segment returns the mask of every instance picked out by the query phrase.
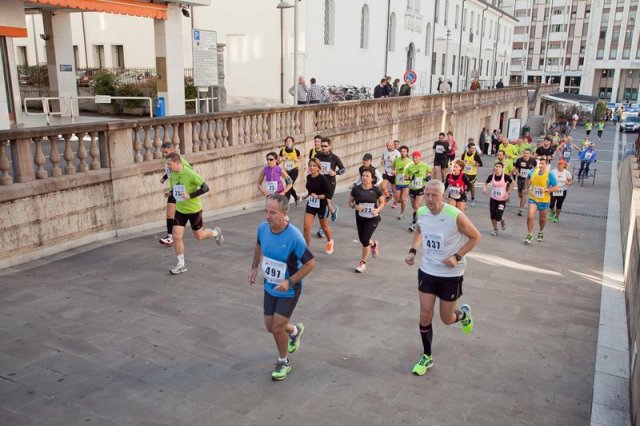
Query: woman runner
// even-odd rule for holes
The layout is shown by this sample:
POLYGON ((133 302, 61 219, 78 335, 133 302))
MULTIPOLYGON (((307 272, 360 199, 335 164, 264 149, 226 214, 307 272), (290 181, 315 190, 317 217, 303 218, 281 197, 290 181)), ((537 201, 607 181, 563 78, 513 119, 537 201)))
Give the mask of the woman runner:
POLYGON ((448 204, 458 208, 460 211, 464 211, 467 199, 466 193, 471 189, 472 184, 468 177, 464 174, 462 172, 465 166, 465 161, 458 159, 452 162, 452 172, 448 174, 445 180, 445 189, 448 194, 448 204))
POLYGON ((502 230, 506 230, 506 225, 502 216, 504 212, 506 203, 513 185, 511 177, 503 173, 504 165, 500 162, 494 163, 494 172, 487 179, 483 187, 483 191, 486 195, 488 186, 491 185, 490 204, 490 216, 493 227, 491 234, 493 236, 498 236, 498 222, 501 222, 502 230))
POLYGON ((326 246, 326 254, 333 254, 334 243, 329 225, 329 208, 328 203, 331 198, 332 190, 328 181, 321 173, 322 166, 317 158, 311 158, 308 163, 309 174, 307 175, 306 188, 308 192, 303 198, 307 203, 304 218, 304 223, 303 232, 307 247, 310 247, 311 237, 311 228, 316 214, 327 241, 326 246))

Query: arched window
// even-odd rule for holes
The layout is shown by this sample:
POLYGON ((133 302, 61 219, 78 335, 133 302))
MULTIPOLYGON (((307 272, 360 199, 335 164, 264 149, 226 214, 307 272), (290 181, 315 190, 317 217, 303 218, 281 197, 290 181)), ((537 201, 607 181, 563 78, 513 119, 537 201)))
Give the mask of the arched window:
POLYGON ((429 22, 426 27, 425 44, 424 54, 425 56, 429 56, 430 55, 431 35, 431 26, 429 22))
POLYGON ((360 43, 360 48, 366 49, 368 48, 369 34, 369 10, 368 5, 364 4, 361 10, 361 20, 360 43))
POLYGON ((444 25, 447 26, 448 24, 449 5, 449 0, 447 0, 445 1, 444 18, 444 25))
POLYGON ((324 45, 334 45, 334 21, 335 9, 334 0, 325 0, 324 5, 324 45))
POLYGON ((439 0, 435 0, 434 13, 434 23, 438 23, 439 21, 439 0))
POLYGON ((392 12, 390 16, 389 23, 388 45, 388 51, 391 52, 395 51, 395 44, 396 22, 396 16, 394 12, 392 12))

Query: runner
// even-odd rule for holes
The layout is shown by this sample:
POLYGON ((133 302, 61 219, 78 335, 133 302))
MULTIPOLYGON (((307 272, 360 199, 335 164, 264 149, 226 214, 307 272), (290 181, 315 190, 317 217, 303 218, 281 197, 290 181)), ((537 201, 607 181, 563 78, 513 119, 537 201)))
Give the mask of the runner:
POLYGON ((284 169, 291 179, 292 183, 291 187, 285 195, 289 198, 293 197, 296 206, 299 204, 299 197, 294 188, 295 183, 299 175, 299 165, 304 163, 304 157, 297 148, 294 148, 294 138, 290 136, 285 138, 285 147, 282 148, 280 152, 280 160, 284 165, 284 169))
POLYGON ((317 214, 320 225, 327 240, 326 247, 326 254, 333 254, 334 243, 329 225, 329 204, 332 197, 332 191, 331 186, 326 177, 321 174, 322 166, 318 158, 311 158, 308 163, 309 174, 307 175, 306 184, 307 193, 302 199, 307 200, 307 204, 304 217, 303 233, 306 244, 310 247, 311 228, 315 217, 317 214))
POLYGON ((411 243, 409 254, 404 261, 409 265, 414 265, 417 250, 422 244, 423 252, 418 273, 418 281, 420 308, 419 329, 423 347, 423 353, 418 362, 413 368, 412 373, 421 376, 425 374, 428 369, 433 367, 432 349, 433 335, 432 322, 436 299, 440 297, 440 318, 446 326, 460 321, 463 334, 469 334, 474 329, 470 306, 466 303, 456 310, 456 302, 462 295, 462 284, 466 261, 464 257, 480 242, 481 235, 464 213, 444 202, 444 184, 438 180, 431 180, 425 187, 426 206, 421 207, 418 213, 418 226, 411 243))
POLYGON ((505 151, 499 150, 496 155, 496 160, 494 161, 494 165, 499 162, 503 163, 504 169, 504 173, 510 176, 514 173, 514 171, 513 162, 507 158, 504 152, 505 151))
POLYGON ((525 149, 521 158, 518 158, 515 163, 515 173, 517 177, 517 189, 520 202, 517 215, 522 216, 525 208, 525 204, 528 199, 526 192, 526 184, 530 171, 534 169, 537 163, 535 159, 532 157, 530 149, 525 149))
POLYGON ((597 155, 594 142, 590 142, 579 152, 580 166, 578 173, 578 179, 580 180, 583 176, 588 178, 589 174, 589 168, 591 164, 597 162, 597 155))
POLYGON ((256 282, 258 266, 261 266, 263 277, 264 297, 263 310, 266 329, 273 335, 278 351, 278 360, 271 375, 272 380, 279 381, 286 379, 292 368, 287 354, 297 352, 305 328, 303 323, 292 325, 289 321, 302 293, 303 279, 315 268, 315 260, 305 244, 299 229, 287 221, 289 201, 287 197, 276 194, 272 194, 267 197, 265 204, 265 212, 266 220, 258 226, 256 247, 252 264, 248 279, 250 286, 256 282))
POLYGON ((285 195, 292 186, 292 180, 285 170, 278 164, 278 155, 274 152, 269 152, 266 156, 267 163, 261 171, 257 183, 259 191, 265 196, 275 193, 282 195, 285 195), (286 186, 282 184, 284 179, 286 186))
POLYGON ((433 150, 435 154, 434 159, 434 178, 444 181, 445 178, 448 172, 448 162, 449 146, 445 138, 446 136, 444 132, 440 132, 438 136, 438 140, 434 142, 433 146, 433 150))
POLYGON ((543 242, 543 233, 547 218, 547 210, 549 207, 551 193, 559 189, 555 176, 548 171, 547 160, 544 156, 538 159, 538 167, 530 171, 528 179, 529 191, 528 209, 527 223, 528 233, 525 240, 525 244, 529 244, 533 241, 534 221, 536 212, 538 212, 540 228, 537 237, 538 242, 543 242))
POLYGON ((605 126, 605 121, 606 120, 602 119, 597 123, 597 134, 598 140, 602 140, 601 139, 605 126))
POLYGON ((567 136, 562 139, 558 147, 557 151, 559 155, 559 158, 565 160, 568 164, 570 163, 573 149, 578 147, 573 144, 571 136, 567 136))
POLYGON ((406 146, 401 146, 399 150, 401 155, 394 160, 393 165, 393 173, 395 178, 394 197, 400 204, 400 212, 398 216, 398 220, 403 220, 404 218, 409 190, 409 179, 405 169, 411 164, 411 160, 408 156, 409 148, 406 146))
POLYGON ((585 123, 585 130, 587 137, 589 136, 593 128, 593 123, 591 119, 588 119, 585 123))
POLYGON ((518 145, 518 156, 522 156, 524 151, 528 148, 531 152, 532 150, 532 142, 530 141, 531 137, 529 135, 529 139, 525 138, 521 139, 520 143, 518 145))
POLYGON ((454 138, 454 135, 452 131, 448 131, 447 134, 448 153, 447 156, 448 162, 448 166, 455 160, 456 154, 456 142, 454 138))
POLYGON ((405 170, 405 175, 409 183, 409 195, 411 199, 411 204, 413 211, 412 222, 408 229, 411 233, 414 231, 417 218, 417 212, 422 205, 424 193, 424 185, 431 179, 432 167, 426 163, 421 161, 421 151, 414 151, 412 154, 412 158, 413 162, 408 165, 405 170))
POLYGON ((473 138, 469 138, 466 151, 463 153, 462 158, 465 164, 464 167, 464 175, 467 177, 471 184, 470 188, 471 196, 471 206, 473 206, 475 202, 475 187, 477 180, 477 168, 483 166, 481 158, 477 151, 473 138))
POLYGON ((503 163, 499 162, 494 165, 493 173, 489 175, 483 187, 483 191, 486 195, 489 184, 491 185, 490 202, 490 217, 493 228, 491 235, 496 237, 498 234, 498 222, 501 222, 502 230, 506 230, 506 224, 503 215, 505 209, 506 203, 509 198, 510 191, 512 190, 513 184, 512 178, 504 173, 504 167, 503 163))
POLYGON ((555 176, 558 183, 559 189, 551 194, 550 211, 550 215, 549 220, 555 223, 559 223, 559 217, 563 204, 568 192, 568 188, 572 183, 572 175, 567 169, 567 161, 560 159, 556 168, 551 173, 555 176))
MULTIPOLYGON (((321 140, 321 144, 322 152, 316 153, 315 157, 319 159, 322 166, 322 173, 327 179, 331 187, 331 196, 334 196, 336 185, 336 175, 341 175, 345 173, 345 169, 339 157, 331 151, 331 140, 327 137, 323 137, 321 140)), ((331 215, 331 222, 333 222, 337 219, 339 207, 333 203, 329 203, 329 207, 331 215)))
MULTIPOLYGON (((551 138, 548 136, 546 136, 543 141, 542 145, 536 149, 535 153, 538 159, 543 158, 547 159, 547 164, 550 164, 554 157, 556 149, 552 144, 551 138)), ((558 143, 556 146, 560 143, 558 138, 558 143)))
POLYGON ((361 260, 356 268, 356 272, 362 273, 366 271, 366 263, 370 254, 375 258, 379 253, 379 242, 372 239, 374 233, 381 220, 379 213, 385 206, 385 199, 382 192, 373 182, 373 174, 371 168, 363 168, 360 173, 361 183, 352 189, 349 198, 349 206, 356 210, 355 215, 359 239, 362 246, 361 260))
POLYGON ((387 201, 394 197, 394 203, 392 208, 397 208, 397 201, 393 195, 393 185, 395 185, 395 178, 393 174, 393 163, 396 158, 400 156, 400 152, 395 149, 393 140, 386 143, 386 148, 383 152, 382 156, 381 165, 383 168, 383 180, 380 186, 384 193, 387 201))
POLYGON ((176 207, 175 222, 173 228, 173 236, 175 252, 177 257, 177 265, 169 271, 175 275, 188 271, 185 265, 184 246, 184 228, 189 222, 196 240, 215 238, 217 245, 223 244, 223 236, 219 226, 212 229, 204 228, 203 215, 203 209, 200 196, 209 191, 209 187, 197 173, 190 168, 184 167, 179 153, 173 152, 166 156, 167 164, 171 172, 169 189, 176 201, 176 207))
POLYGON ((365 153, 362 160, 363 164, 359 168, 358 172, 358 176, 355 182, 349 186, 349 190, 354 188, 362 183, 361 175, 363 170, 367 169, 371 170, 372 174, 372 181, 375 186, 381 188, 381 184, 383 180, 382 174, 372 164, 373 156, 369 153, 365 153))
MULTIPOLYGON (((166 217, 167 237, 159 239, 159 243, 169 247, 173 246, 173 238, 172 233, 176 209, 176 201, 171 191, 164 194, 167 196, 166 217)), ((175 151, 173 143, 168 141, 161 144, 161 151, 165 161, 165 172, 160 181, 163 184, 170 179, 171 174, 171 170, 168 165, 166 159, 169 154, 175 151)), ((185 158, 180 156, 183 167, 191 169, 191 166, 185 158)))
POLYGON ((512 163, 517 159, 518 153, 518 146, 514 144, 510 143, 509 139, 503 135, 501 138, 501 143, 498 149, 504 152, 507 160, 512 163))
POLYGON ((451 164, 452 172, 447 177, 445 181, 445 190, 448 195, 447 200, 448 204, 458 208, 460 211, 464 211, 467 199, 467 192, 471 190, 472 185, 467 176, 463 172, 465 164, 463 160, 458 159, 451 164))
POLYGON ((316 154, 322 152, 322 137, 321 135, 318 135, 314 136, 314 147, 310 150, 309 155, 309 159, 314 158, 315 158, 316 154))

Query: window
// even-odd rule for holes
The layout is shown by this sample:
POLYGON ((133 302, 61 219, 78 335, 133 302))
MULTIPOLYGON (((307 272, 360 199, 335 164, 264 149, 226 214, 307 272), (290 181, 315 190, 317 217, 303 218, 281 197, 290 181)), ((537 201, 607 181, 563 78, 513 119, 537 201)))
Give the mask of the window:
POLYGON ((97 68, 103 68, 105 67, 104 46, 102 45, 94 45, 94 66, 97 68))
POLYGON ((445 1, 444 18, 444 25, 447 26, 448 24, 449 6, 449 0, 447 0, 445 1))
POLYGON ((472 10, 471 15, 471 19, 469 25, 469 30, 472 35, 473 31, 474 15, 474 13, 472 10))
POLYGON ((454 20, 454 29, 458 29, 459 17, 459 5, 456 5, 456 8, 454 20))
POLYGON ((112 48, 112 61, 113 67, 118 68, 123 68, 125 67, 124 58, 124 52, 123 45, 113 45, 112 48))
POLYGON ((425 56, 429 55, 430 50, 431 34, 431 26, 429 22, 426 27, 425 36, 425 56))
POLYGON ((446 72, 446 54, 442 54, 441 70, 441 74, 444 75, 446 72))
POLYGON ((564 25, 560 24, 554 24, 552 25, 551 26, 551 32, 554 33, 559 32, 563 32, 563 29, 564 25))
POLYGON ((364 49, 368 49, 369 33, 369 10, 368 5, 364 4, 361 10, 361 20, 360 43, 360 48, 364 49))
POLYGON ((465 9, 463 9, 462 27, 462 30, 465 31, 466 31, 467 19, 467 10, 465 9))
POLYGON ((388 49, 389 52, 394 52, 395 50, 396 22, 396 16, 394 12, 390 15, 389 29, 389 33, 388 38, 389 42, 388 49))
POLYGON ((480 14, 477 15, 476 24, 476 35, 479 35, 480 21, 480 14))
POLYGON ((335 11, 334 0, 325 0, 324 5, 324 45, 334 45, 334 13, 335 11))
POLYGON ((435 0, 434 13, 434 23, 438 23, 439 21, 439 0, 435 0))
POLYGON ((74 68, 77 70, 79 66, 79 49, 77 45, 73 45, 73 50, 74 64, 74 68))
POLYGON ((456 74, 456 55, 453 55, 452 65, 452 69, 451 74, 454 75, 456 74))
POLYGON ((433 51, 432 56, 431 69, 431 73, 432 75, 436 74, 437 62, 437 53, 433 51))
MULTIPOLYGON (((28 62, 27 50, 26 46, 17 46, 16 65, 19 66, 25 67, 29 65, 28 62)), ((74 48, 76 47, 78 46, 74 46, 74 48)))

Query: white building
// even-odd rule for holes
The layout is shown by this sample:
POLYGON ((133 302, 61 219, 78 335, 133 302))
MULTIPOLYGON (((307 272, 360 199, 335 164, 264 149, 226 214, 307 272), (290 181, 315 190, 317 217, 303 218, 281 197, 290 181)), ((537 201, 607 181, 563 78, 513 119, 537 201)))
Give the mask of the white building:
MULTIPOLYGON (((490 3, 479 0, 304 0, 298 2, 298 74, 316 78, 319 85, 352 85, 373 88, 385 74, 402 79, 404 71, 415 69, 418 79, 413 93, 436 93, 438 78, 450 79, 454 90, 468 88, 474 75, 481 80, 483 88, 490 87, 510 73, 512 35, 516 19, 490 3)), ((225 44, 225 84, 229 100, 241 103, 275 103, 292 101, 287 89, 293 85, 293 9, 276 9, 277 1, 253 0, 242 2, 214 2, 209 6, 198 7, 191 10, 191 22, 183 27, 183 54, 186 67, 191 63, 190 27, 217 31, 218 43, 225 44)), ((72 13, 72 33, 75 67, 155 67, 154 36, 153 21, 133 17, 92 13, 72 13)), ((45 62, 44 41, 37 36, 42 33, 40 15, 27 16, 28 38, 15 39, 16 63, 33 65, 36 61, 34 44, 39 46, 38 61, 45 62)))

